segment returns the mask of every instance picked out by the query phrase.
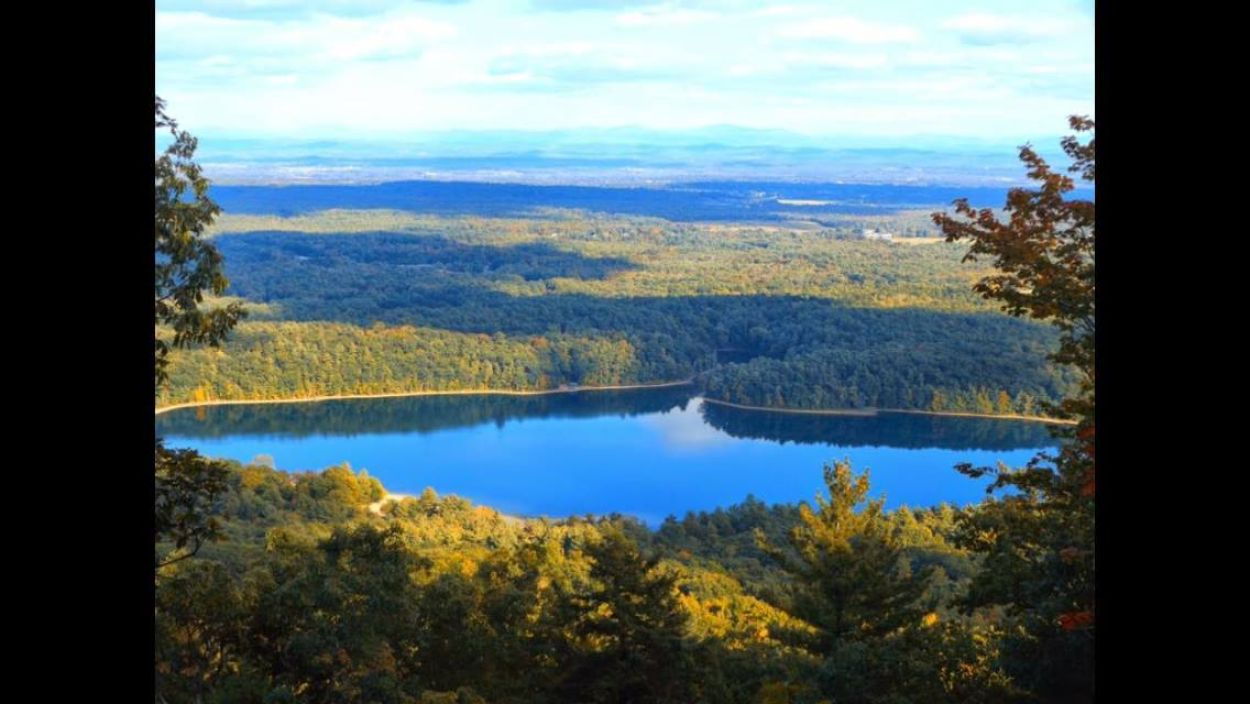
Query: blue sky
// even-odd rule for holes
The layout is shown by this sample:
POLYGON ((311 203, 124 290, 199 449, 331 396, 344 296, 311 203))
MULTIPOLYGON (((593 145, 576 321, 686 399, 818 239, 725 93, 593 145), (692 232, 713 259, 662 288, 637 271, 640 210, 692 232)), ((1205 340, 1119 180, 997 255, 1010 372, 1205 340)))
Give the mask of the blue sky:
POLYGON ((719 124, 788 131, 810 136, 873 140, 941 134, 1012 143, 1065 132, 1068 114, 1094 114, 1094 9, 1090 0, 809 2, 713 0, 156 0, 156 90, 182 125, 198 134, 311 138, 399 138, 419 132, 450 130, 561 130, 628 126, 664 130, 691 130, 719 124))

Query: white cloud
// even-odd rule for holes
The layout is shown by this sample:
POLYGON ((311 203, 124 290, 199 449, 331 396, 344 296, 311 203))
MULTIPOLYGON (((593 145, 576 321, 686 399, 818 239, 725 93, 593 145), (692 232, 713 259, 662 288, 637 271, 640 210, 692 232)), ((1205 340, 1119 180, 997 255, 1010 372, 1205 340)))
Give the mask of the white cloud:
POLYGON ((902 43, 913 42, 919 39, 919 33, 912 28, 903 25, 872 22, 844 16, 845 17, 826 17, 784 26, 777 32, 777 36, 788 38, 811 39, 834 39, 857 44, 902 43))
POLYGON ((370 20, 327 18, 323 20, 323 25, 316 29, 312 39, 314 43, 323 43, 325 56, 334 60, 346 60, 411 55, 430 42, 455 37, 456 31, 452 25, 415 16, 408 15, 389 18, 382 22, 370 20))
POLYGON ((889 66, 889 59, 883 54, 862 54, 842 52, 819 52, 789 51, 781 54, 787 64, 796 67, 808 67, 850 69, 861 70, 883 68, 889 66))
POLYGON ((685 409, 674 409, 657 415, 643 416, 639 423, 654 430, 662 439, 667 450, 672 451, 696 451, 718 446, 732 445, 736 442, 732 437, 716 429, 704 420, 701 411, 703 400, 689 403, 685 409))
POLYGON ((342 16, 357 16, 379 14, 391 10, 423 5, 457 5, 469 0, 156 0, 157 12, 194 11, 229 17, 287 17, 305 15, 318 12, 342 16))
POLYGON ((189 58, 211 54, 226 54, 238 58, 262 56, 288 58, 293 62, 320 61, 338 61, 416 55, 425 45, 457 36, 456 28, 449 23, 429 19, 410 13, 401 13, 365 18, 346 18, 329 15, 317 15, 305 20, 236 19, 212 16, 201 12, 157 13, 156 22, 157 60, 189 58))
POLYGON ((765 17, 769 17, 791 15, 796 14, 801 9, 794 5, 775 5, 765 7, 755 10, 752 14, 756 16, 765 17))
POLYGON ((157 88, 189 128, 278 133, 397 134, 426 129, 559 129, 632 125, 677 129, 724 123, 825 134, 924 132, 1026 134, 1038 125, 1062 125, 1067 112, 1092 113, 1093 22, 1059 0, 1030 0, 1031 19, 982 13, 974 2, 929 3, 924 0, 845 0, 831 17, 827 0, 790 0, 770 5, 751 0, 660 0, 644 3, 558 2, 567 9, 579 4, 585 11, 541 12, 517 0, 474 0, 460 4, 389 0, 364 0, 370 11, 350 11, 348 0, 313 0, 310 6, 282 0, 235 0, 177 5, 190 11, 169 12, 171 0, 157 0, 157 88), (1027 48, 997 40, 1025 32, 1027 48))
POLYGON ((640 81, 677 76, 677 61, 668 52, 658 51, 643 55, 629 45, 610 44, 596 45, 585 42, 565 42, 521 47, 511 47, 491 57, 485 71, 491 79, 477 83, 497 84, 500 77, 512 77, 514 82, 531 82, 537 90, 582 89, 586 84, 640 81))
POLYGON ((624 27, 659 27, 680 26, 710 22, 720 19, 721 15, 714 12, 696 10, 661 8, 662 9, 645 10, 629 12, 617 15, 614 19, 615 24, 624 27))
POLYGON ((514 45, 506 46, 494 55, 495 59, 514 57, 578 57, 602 51, 606 48, 589 42, 579 41, 570 41, 568 42, 543 42, 526 45, 514 45))
MULTIPOLYGON (((1070 18, 1060 18, 1033 16, 1012 16, 982 13, 967 13, 943 22, 942 28, 955 31, 964 42, 972 44, 988 44, 1029 42, 1056 38, 1081 31, 1082 23, 1070 18)), ((1091 24, 1089 36, 1091 43, 1093 37, 1091 24)))

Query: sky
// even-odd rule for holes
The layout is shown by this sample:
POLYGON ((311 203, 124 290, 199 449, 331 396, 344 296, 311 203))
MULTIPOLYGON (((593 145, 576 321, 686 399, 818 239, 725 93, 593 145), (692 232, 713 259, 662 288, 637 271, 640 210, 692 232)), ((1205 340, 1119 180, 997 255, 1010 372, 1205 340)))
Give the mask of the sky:
POLYGON ((1092 0, 899 0, 806 2, 723 0, 156 0, 156 90, 180 124, 195 133, 265 138, 385 139, 432 131, 545 131, 631 127, 678 132, 725 125, 792 132, 808 137, 874 139, 939 135, 1011 142, 1065 133, 1068 114, 1094 114, 1094 25, 1092 0))

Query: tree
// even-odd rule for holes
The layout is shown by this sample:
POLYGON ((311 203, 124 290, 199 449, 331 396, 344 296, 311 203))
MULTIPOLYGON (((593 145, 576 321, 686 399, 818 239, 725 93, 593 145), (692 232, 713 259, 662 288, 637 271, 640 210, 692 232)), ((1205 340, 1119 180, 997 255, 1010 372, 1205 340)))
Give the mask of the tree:
POLYGON ((188 449, 166 449, 159 438, 156 443, 155 462, 155 505, 154 530, 157 549, 154 563, 157 569, 195 555, 205 543, 220 538, 220 522, 212 513, 215 501, 226 491, 228 470, 224 463, 203 458, 197 451, 188 449), (163 554, 160 549, 163 544, 172 545, 163 554))
POLYGON ((204 701, 214 692, 220 700, 247 701, 245 697, 222 697, 222 692, 248 685, 263 685, 263 674, 249 671, 248 665, 242 656, 246 646, 246 624, 252 604, 222 564, 209 561, 188 563, 158 585, 156 592, 156 680, 157 702, 204 701))
MULTIPOLYGON (((1019 188, 1010 190, 1004 210, 1010 216, 1005 223, 990 209, 973 210, 964 198, 954 202, 957 218, 939 212, 931 216, 950 242, 972 241, 964 261, 976 261, 978 255, 991 254, 999 273, 984 278, 973 287, 987 299, 1001 301, 1008 314, 1050 320, 1061 331, 1058 350, 1050 356, 1054 363, 1073 365, 1082 375, 1079 393, 1050 410, 1077 420, 1074 428, 1063 432, 1071 441, 1062 448, 1054 470, 1039 461, 1011 475, 1000 475, 990 490, 1010 485, 1051 494, 1069 492, 1091 499, 1094 493, 1095 419, 1095 202, 1064 197, 1076 187, 1072 178, 1056 172, 1027 144, 1020 149, 1020 159, 1029 167, 1028 176, 1040 184, 1037 190, 1019 188)), ((1072 161, 1069 170, 1092 184, 1095 178, 1095 139, 1082 143, 1075 135, 1062 139, 1062 147, 1072 161)), ((1096 123, 1085 117, 1072 116, 1069 121, 1074 132, 1092 132, 1096 123)), ((965 470, 976 475, 998 472, 992 469, 965 470)))
POLYGON ((418 661, 426 652, 420 621, 421 593, 411 575, 430 565, 407 547, 403 529, 396 523, 384 528, 361 524, 353 526, 336 526, 329 537, 311 546, 290 531, 276 531, 267 538, 272 557, 268 562, 268 573, 260 577, 256 607, 251 611, 248 654, 271 679, 272 697, 287 692, 293 701, 320 702, 366 701, 371 702, 412 701, 403 697, 403 689, 417 684, 418 661))
MULTIPOLYGON (((238 302, 208 310, 201 308, 206 290, 221 295, 228 284, 223 272, 221 255, 211 243, 203 239, 203 233, 220 209, 207 195, 209 182, 193 159, 197 141, 164 113, 164 100, 155 97, 155 129, 168 128, 175 140, 155 162, 155 334, 154 371, 156 387, 167 381, 167 357, 171 349, 201 343, 217 345, 244 314, 238 302)), ((210 515, 212 505, 225 489, 226 466, 202 457, 194 451, 166 449, 159 437, 155 443, 155 543, 172 542, 175 550, 156 557, 156 568, 194 555, 205 542, 219 537, 218 525, 210 515)))
MULTIPOLYGON (((1059 348, 1051 357, 1054 362, 1074 365, 1083 375, 1080 396, 1064 401, 1059 410, 1066 415, 1084 418, 1092 415, 1094 399, 1095 267, 1095 202, 1064 197, 1076 187, 1073 179, 1053 170, 1028 144, 1020 148, 1020 159, 1029 167, 1028 176, 1040 184, 1036 190, 1020 188, 1010 190, 1004 210, 1010 216, 1003 222, 992 209, 973 209, 964 198, 954 201, 955 216, 936 212, 932 217, 949 242, 970 241, 970 248, 963 261, 977 261, 980 255, 992 255, 997 273, 983 278, 973 288, 986 299, 1000 301, 1009 314, 1051 321, 1061 332, 1059 348)), ((1092 134, 1088 143, 1081 143, 1075 135, 1063 139, 1062 148, 1073 162, 1068 170, 1092 184, 1095 178, 1095 142, 1092 134)), ((1072 116, 1069 124, 1076 133, 1093 132, 1095 123, 1088 118, 1072 116)))
POLYGON ((908 574, 898 569, 904 558, 902 550, 883 511, 884 499, 867 500, 869 488, 868 473, 854 476, 848 462, 838 462, 824 468, 824 479, 829 491, 828 497, 818 496, 815 512, 805 503, 799 507, 799 523, 789 532, 789 552, 768 543, 760 533, 758 538, 763 548, 799 579, 800 592, 796 599, 796 613, 823 630, 816 650, 829 652, 837 642, 885 635, 920 619, 921 613, 918 603, 929 573, 908 574))
POLYGON ((769 544, 760 532, 756 540, 796 578, 795 613, 820 629, 820 636, 808 647, 823 657, 817 683, 823 696, 837 702, 914 702, 1008 701, 1012 694, 1007 678, 992 661, 995 644, 989 633, 977 633, 960 624, 940 622, 924 594, 935 570, 933 564, 913 572, 895 522, 915 521, 911 512, 900 512, 894 520, 884 516, 883 499, 868 500, 869 482, 867 473, 855 476, 847 462, 824 468, 829 497, 817 496, 817 510, 801 504, 798 524, 790 531, 788 551, 769 544))
POLYGON ((569 701, 594 702, 689 702, 692 670, 691 655, 684 641, 685 614, 675 596, 675 576, 658 572, 658 558, 644 559, 633 541, 616 527, 609 525, 602 528, 603 540, 587 548, 587 555, 593 560, 590 575, 595 585, 593 589, 572 596, 570 605, 580 616, 574 628, 579 650, 564 685, 569 701))
MULTIPOLYGON (((1066 701, 1085 700, 1093 696, 1094 603, 1095 209, 1093 201, 1065 198, 1074 188, 1074 179, 1056 172, 1026 144, 1019 154, 1039 188, 1010 190, 1005 209, 1010 218, 1001 222, 989 208, 974 212, 963 199, 954 203, 958 218, 939 213, 932 216, 950 242, 971 240, 967 260, 990 254, 1000 272, 981 280, 974 288, 988 299, 1001 301, 1009 314, 1049 320, 1060 330, 1059 348, 1050 358, 1057 363, 1073 365, 1082 375, 1080 391, 1050 410, 1077 420, 1056 456, 1040 455, 1022 469, 958 467, 969 476, 997 475, 988 491, 1011 487, 1015 493, 988 501, 963 517, 957 538, 960 545, 984 554, 984 567, 973 580, 963 606, 968 609, 991 605, 1005 605, 1017 628, 1005 645, 1007 667, 1019 682, 1045 697, 1066 701)), ((1092 184, 1095 177, 1095 142, 1092 135, 1086 144, 1073 135, 1062 140, 1063 149, 1073 162, 1069 170, 1092 184)), ((1095 129, 1091 119, 1073 116, 1069 124, 1077 134, 1095 129)))
POLYGON ((155 162, 155 323, 172 331, 172 339, 156 335, 154 360, 155 380, 158 385, 167 380, 167 357, 172 348, 201 344, 219 345, 245 312, 239 303, 208 309, 202 307, 205 291, 221 296, 229 283, 223 272, 223 259, 214 245, 203 238, 203 233, 221 209, 208 195, 209 182, 193 159, 198 142, 190 133, 179 130, 176 122, 164 112, 165 101, 155 97, 155 129, 167 128, 175 140, 155 162))

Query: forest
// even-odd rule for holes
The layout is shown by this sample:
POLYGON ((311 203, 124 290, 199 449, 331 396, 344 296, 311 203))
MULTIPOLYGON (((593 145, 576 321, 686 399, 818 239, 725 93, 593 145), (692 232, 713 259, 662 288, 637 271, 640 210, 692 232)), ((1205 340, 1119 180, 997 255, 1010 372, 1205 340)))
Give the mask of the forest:
MULTIPOLYGON (((822 470, 826 491, 809 504, 767 506, 751 497, 733 507, 669 518, 655 532, 623 516, 523 520, 428 489, 417 497, 391 497, 378 481, 345 465, 310 473, 286 473, 266 464, 219 461, 154 441, 154 688, 158 702, 751 702, 755 703, 1092 701, 1094 690, 1095 327, 1093 202, 1067 199, 1075 179, 1054 171, 1028 146, 1019 152, 1038 188, 1007 193, 1008 219, 964 200, 932 219, 949 242, 991 261, 975 272, 970 291, 1004 308, 1005 316, 958 295, 947 305, 882 305, 780 291, 698 292, 704 298, 628 290, 658 283, 625 276, 671 258, 703 267, 702 286, 736 269, 731 246, 655 242, 618 254, 520 242, 410 241, 379 232, 385 258, 356 247, 356 234, 239 235, 234 288, 228 290, 221 253, 201 235, 218 212, 191 157, 196 143, 170 120, 156 98, 156 127, 172 131, 176 142, 157 161, 154 384, 204 396, 219 389, 193 376, 206 360, 248 359, 221 381, 231 393, 315 392, 306 369, 339 370, 345 355, 368 372, 356 378, 310 377, 343 386, 393 383, 390 367, 419 343, 425 384, 459 384, 503 371, 506 383, 533 385, 690 369, 713 390, 777 404, 852 402, 894 394, 914 403, 957 398, 1002 409, 1030 400, 1034 388, 996 387, 997 365, 1025 361, 1025 380, 1062 379, 1054 411, 1074 420, 1057 452, 1038 455, 1023 468, 957 466, 968 477, 994 476, 986 500, 974 506, 884 509, 884 499, 870 499, 870 476, 837 461, 822 470), (786 375, 795 371, 840 381, 796 401, 786 375), (867 364, 870 352, 915 365, 884 373, 867 364), (664 358, 647 345, 666 336, 677 352, 664 358), (602 291, 560 294, 561 278, 602 291), (271 264, 248 273, 248 257, 271 264), (219 298, 201 309, 204 290, 219 298), (553 310, 574 315, 543 320, 553 310)), ((902 261, 923 248, 878 241, 827 252, 902 261)), ((1093 136, 1062 140, 1074 174, 1094 182, 1093 136)), ((1093 132, 1093 120, 1073 116, 1072 130, 1093 132)), ((214 239, 229 253, 228 230, 214 239)))
POLYGON ((860 240, 862 229, 903 230, 918 222, 911 210, 872 219, 851 216, 835 227, 808 229, 684 223, 555 210, 526 218, 447 217, 401 211, 335 210, 297 216, 223 214, 213 226, 212 241, 223 255, 230 284, 225 301, 242 302, 251 312, 221 349, 177 351, 170 357, 170 385, 158 395, 158 405, 219 399, 276 399, 332 395, 471 390, 550 390, 566 385, 596 386, 692 380, 710 398, 751 406, 786 408, 888 408, 1036 416, 1072 388, 1073 375, 1045 360, 1057 338, 1052 328, 1002 315, 970 292, 970 284, 985 268, 960 264, 960 248, 920 237, 889 242, 860 240))
MULTIPOLYGON (((1068 594, 1086 588, 1092 557, 1066 523, 1053 524, 1054 505, 1033 485, 1014 496, 969 506, 902 507, 888 512, 869 497, 869 476, 838 462, 825 468, 826 493, 812 503, 767 505, 749 496, 736 506, 669 517, 655 529, 621 515, 531 519, 509 516, 454 496, 391 497, 378 481, 345 465, 308 473, 285 473, 268 464, 211 460, 158 445, 155 686, 163 702, 394 702, 398 703, 695 702, 816 704, 820 702, 1019 702, 1083 700, 1092 683, 1092 615, 1068 594), (213 490, 188 491, 184 482, 197 473, 213 490)), ((291 222, 223 218, 211 241, 223 251, 232 286, 213 305, 249 311, 220 348, 174 349, 158 401, 469 389, 525 390, 690 379, 691 383, 620 402, 609 392, 552 396, 412 398, 394 406, 393 426, 424 431, 486 417, 502 422, 534 410, 561 413, 640 412, 684 405, 694 392, 731 402, 780 407, 887 407, 1030 414, 1079 387, 1077 371, 1048 359, 1062 340, 1055 330, 998 313, 961 288, 969 285, 950 245, 859 241, 850 232, 724 229, 562 215, 522 222, 338 211, 291 222), (403 409, 432 402, 443 410, 434 416, 403 409)), ((815 443, 833 433, 862 435, 853 418, 769 415, 765 419, 712 403, 702 409, 707 422, 733 435, 815 443)), ((360 405, 327 403, 288 406, 279 431, 296 434, 351 427, 360 405)), ((930 419, 902 414, 862 438, 906 447, 930 419)), ((970 447, 1008 447, 1023 441, 988 421, 951 442, 970 447)), ((212 432, 211 414, 247 425, 249 408, 205 408, 191 432, 212 432)), ((1027 472, 1050 473, 1063 456, 1040 460, 1027 472)))
MULTIPOLYGON (((763 504, 748 497, 741 505, 669 519, 655 532, 625 517, 519 520, 452 496, 424 495, 379 503, 386 493, 378 481, 342 465, 316 473, 289 474, 265 465, 231 463, 216 513, 221 541, 207 544, 195 558, 158 568, 156 685, 167 701, 638 702, 1023 701, 1028 682, 1011 680, 1002 663, 1010 643, 1001 606, 974 606, 968 592, 981 559, 966 547, 963 510, 950 506, 886 512, 864 498, 869 485, 843 464, 826 468, 830 502, 817 507, 763 504), (816 558, 809 551, 830 538, 830 530, 855 543, 844 557, 816 558), (818 586, 835 579, 841 591, 826 595, 818 586), (844 573, 835 560, 856 561, 860 568, 844 573), (909 692, 906 700, 885 698, 896 690, 909 692)), ((158 555, 177 552, 169 542, 157 542, 158 555)))

